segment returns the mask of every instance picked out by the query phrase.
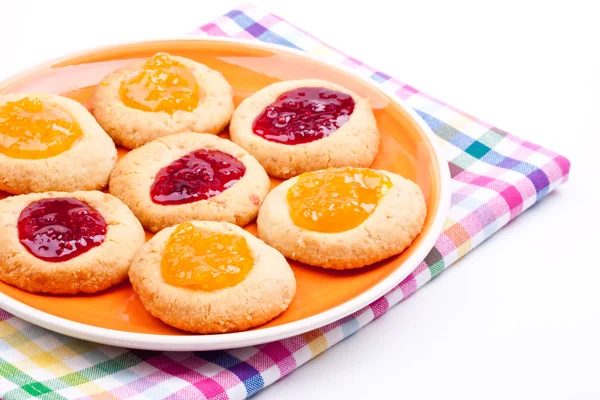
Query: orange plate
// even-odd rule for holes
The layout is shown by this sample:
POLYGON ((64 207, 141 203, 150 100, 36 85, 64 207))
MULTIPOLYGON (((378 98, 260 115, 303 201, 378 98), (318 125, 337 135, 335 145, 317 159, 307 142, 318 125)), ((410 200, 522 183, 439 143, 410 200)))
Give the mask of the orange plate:
MULTIPOLYGON (((319 78, 335 82, 371 100, 382 139, 379 152, 372 166, 400 174, 416 182, 423 190, 428 208, 428 214, 423 232, 404 253, 373 266, 353 271, 329 271, 290 262, 297 280, 297 294, 287 311, 270 322, 256 329, 260 330, 305 319, 335 308, 368 291, 398 269, 418 249, 432 227, 434 217, 440 213, 442 180, 436 153, 426 133, 426 129, 397 102, 352 74, 303 55, 273 47, 266 47, 244 43, 215 40, 174 40, 129 44, 95 50, 73 56, 42 66, 13 78, 0 86, 0 93, 31 92, 46 92, 59 94, 75 99, 89 108, 89 99, 94 87, 105 75, 135 59, 145 58, 161 51, 195 60, 221 72, 232 86, 236 105, 258 90, 270 84, 284 80, 307 78, 319 78)), ((128 282, 96 295, 59 296, 31 294, 0 282, 0 292, 19 302, 49 314, 83 324, 127 332, 166 335, 188 335, 183 332, 164 324, 150 315, 143 307, 128 282)), ((245 228, 255 234, 255 223, 245 228)), ((280 181, 272 179, 273 188, 280 181)), ((127 150, 120 149, 121 156, 127 150)), ((417 264, 406 267, 413 269, 417 264)))

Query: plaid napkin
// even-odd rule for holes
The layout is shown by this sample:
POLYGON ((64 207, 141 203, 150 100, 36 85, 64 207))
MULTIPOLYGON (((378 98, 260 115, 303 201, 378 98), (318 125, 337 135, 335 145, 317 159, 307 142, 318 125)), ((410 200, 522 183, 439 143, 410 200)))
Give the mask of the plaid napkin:
POLYGON ((363 309, 337 322, 295 337, 263 345, 226 351, 204 352, 164 352, 134 351, 89 343, 56 334, 30 324, 0 310, 0 396, 7 400, 15 400, 37 397, 45 399, 81 398, 102 399, 146 398, 159 399, 243 399, 280 379, 381 315, 392 306, 406 298, 480 243, 567 180, 570 164, 566 158, 542 147, 511 135, 439 101, 338 51, 276 16, 251 6, 245 6, 193 31, 193 35, 226 36, 275 43, 304 50, 353 69, 357 73, 393 91, 414 108, 438 136, 448 161, 452 179, 452 206, 443 233, 430 253, 412 274, 387 294, 363 309))

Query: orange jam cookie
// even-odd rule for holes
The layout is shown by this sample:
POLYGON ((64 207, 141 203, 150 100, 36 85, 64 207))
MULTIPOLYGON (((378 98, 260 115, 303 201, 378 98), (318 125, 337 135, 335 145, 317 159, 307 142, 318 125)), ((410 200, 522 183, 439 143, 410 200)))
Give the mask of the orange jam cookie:
POLYGON ((369 99, 364 99, 341 86, 327 81, 312 79, 285 81, 273 84, 266 87, 244 100, 234 112, 230 126, 231 139, 255 157, 263 166, 269 175, 286 179, 306 172, 341 166, 367 167, 372 164, 378 149, 380 137, 369 99))
POLYGON ((113 196, 97 191, 35 193, 9 197, 0 201, 0 240, 3 244, 0 248, 0 280, 26 291, 57 294, 95 293, 126 280, 129 267, 138 248, 144 243, 145 234, 141 225, 128 208, 113 196))
POLYGON ((232 88, 220 73, 192 60, 163 53, 159 53, 147 59, 135 61, 105 77, 97 87, 92 98, 92 111, 95 117, 117 144, 132 149, 163 136, 184 132, 219 134, 228 123, 233 112, 232 88))
POLYGON ((192 223, 186 222, 177 227, 168 240, 161 262, 162 277, 167 284, 197 290, 212 291, 234 286, 244 280, 254 263, 254 259, 245 237, 228 233, 218 233, 194 226, 192 223))
POLYGON ((6 102, 0 109, 0 153, 12 158, 29 159, 41 159, 56 156, 70 149, 73 145, 82 135, 82 129, 71 115, 57 107, 47 104, 43 104, 39 98, 30 98, 26 97, 16 101, 6 102))
POLYGON ((345 167, 306 173, 286 181, 270 192, 260 209, 257 221, 259 237, 287 257, 310 265, 333 269, 350 269, 363 267, 400 253, 410 245, 423 228, 427 210, 421 189, 415 183, 388 171, 361 168, 345 167))
POLYGON ((342 232, 356 227, 361 224, 374 212, 381 197, 392 187, 389 177, 375 170, 360 168, 346 168, 344 169, 316 171, 299 176, 297 182, 288 190, 286 198, 290 208, 290 216, 295 225, 308 230, 327 233, 342 232))
POLYGON ((128 153, 119 161, 110 178, 109 191, 128 205, 147 230, 156 232, 166 227, 192 220, 209 220, 230 222, 242 226, 246 225, 256 217, 258 210, 270 188, 270 181, 267 174, 257 160, 233 142, 208 134, 183 133, 160 138, 128 153))
POLYGON ((168 324, 183 330, 205 334, 241 331, 261 325, 285 311, 295 294, 296 286, 294 275, 288 263, 280 253, 238 226, 224 222, 200 221, 189 221, 182 224, 167 228, 159 232, 140 249, 129 271, 130 281, 145 308, 153 315, 168 324))
POLYGON ((119 92, 122 102, 128 107, 144 111, 155 112, 165 112, 172 115, 175 111, 184 111, 191 112, 198 106, 200 95, 199 86, 191 69, 162 52, 147 60, 139 70, 121 82, 119 92))
POLYGON ((115 146, 113 142, 84 107, 74 100, 55 95, 33 94, 12 94, 0 96, 0 189, 15 194, 56 190, 66 191, 100 189, 106 185, 108 177, 116 162, 117 155, 115 146))

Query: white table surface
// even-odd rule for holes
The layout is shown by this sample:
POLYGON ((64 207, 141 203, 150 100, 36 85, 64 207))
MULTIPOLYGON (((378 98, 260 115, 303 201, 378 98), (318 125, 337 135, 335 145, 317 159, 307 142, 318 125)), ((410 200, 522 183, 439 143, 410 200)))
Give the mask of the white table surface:
MULTIPOLYGON (((599 174, 598 149, 600 145, 600 27, 594 1, 570 1, 559 7, 543 1, 507 1, 497 2, 425 0, 388 2, 398 4, 391 10, 386 1, 350 2, 258 0, 254 3, 275 12, 357 58, 505 130, 560 152, 572 160, 572 180, 512 223, 411 297, 371 324, 255 397, 260 400, 373 398, 448 399, 599 399, 598 379, 600 348, 599 174)), ((187 32, 238 5, 238 1, 102 1, 95 2, 35 1, 3 1, 0 13, 0 80, 45 60, 97 45, 187 32)))

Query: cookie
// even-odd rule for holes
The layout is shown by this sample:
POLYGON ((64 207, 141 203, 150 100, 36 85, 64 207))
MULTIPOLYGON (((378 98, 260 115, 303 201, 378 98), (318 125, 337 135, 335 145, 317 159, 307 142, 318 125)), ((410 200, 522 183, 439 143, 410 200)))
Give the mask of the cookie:
POLYGON ((369 99, 364 99, 341 86, 330 82, 312 79, 274 83, 266 87, 244 100, 235 111, 230 126, 231 140, 245 149, 261 163, 269 175, 285 179, 307 172, 333 167, 353 166, 358 167, 367 167, 371 165, 377 153, 380 137, 369 99))
POLYGON ((117 153, 114 143, 84 107, 76 101, 56 95, 33 93, 26 94, 9 94, 0 96, 0 190, 15 194, 24 194, 33 192, 89 190, 100 189, 106 185, 110 173, 116 163, 117 153))
POLYGON ((0 201, 0 280, 29 292, 61 294, 93 293, 106 289, 127 279, 128 270, 136 252, 144 242, 145 234, 140 223, 123 203, 111 195, 97 191, 77 191, 72 193, 52 192, 14 196, 0 201))
POLYGON ((286 181, 269 193, 260 209, 257 221, 259 237, 286 257, 310 265, 337 270, 361 268, 400 253, 409 246, 422 229, 426 215, 426 206, 422 192, 416 184, 396 174, 387 171, 358 168, 339 168, 307 173, 286 181))
POLYGON ((270 182, 266 173, 256 159, 234 143, 210 134, 181 133, 158 139, 130 152, 121 159, 111 175, 109 186, 110 193, 121 199, 133 212, 148 231, 156 232, 166 227, 190 220, 209 220, 230 222, 242 226, 253 220, 270 188, 270 182))
POLYGON ((235 225, 223 222, 203 221, 192 221, 162 230, 143 246, 136 257, 129 272, 130 280, 144 307, 155 317, 172 326, 187 331, 205 334, 222 333, 246 330, 263 324, 280 314, 288 307, 297 290, 293 272, 284 257, 278 252, 251 234, 235 225))
POLYGON ((108 75, 97 85, 92 98, 92 112, 100 124, 117 144, 130 149, 134 149, 160 137, 183 132, 193 132, 217 134, 229 123, 233 110, 232 88, 221 73, 189 59, 170 55, 162 52, 148 59, 134 62, 108 75))

